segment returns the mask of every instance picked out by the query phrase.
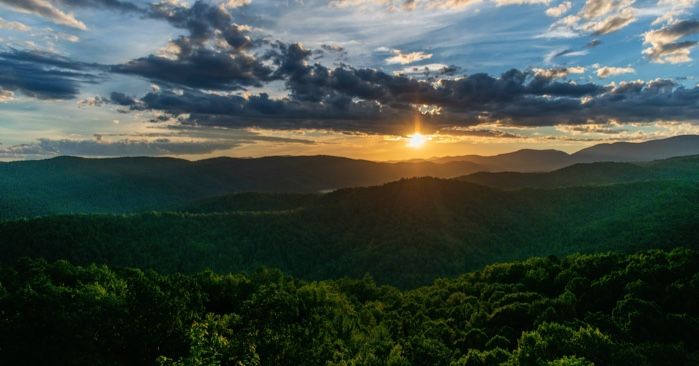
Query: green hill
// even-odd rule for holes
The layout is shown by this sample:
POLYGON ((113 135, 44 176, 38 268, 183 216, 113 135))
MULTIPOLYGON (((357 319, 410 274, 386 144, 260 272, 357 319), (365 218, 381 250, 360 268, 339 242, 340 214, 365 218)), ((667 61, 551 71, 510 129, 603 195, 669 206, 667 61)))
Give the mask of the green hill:
POLYGON ((622 183, 663 180, 694 181, 699 181, 699 156, 690 156, 644 163, 600 163, 578 164, 547 173, 491 172, 480 172, 457 178, 459 180, 504 189, 535 188, 551 188, 593 185, 604 185, 622 183))
POLYGON ((377 185, 403 178, 420 176, 453 177, 480 170, 480 165, 468 162, 452 162, 441 164, 428 162, 410 163, 382 163, 325 156, 273 157, 250 159, 219 158, 192 162, 184 160, 167 158, 136 158, 90 159, 63 157, 46 160, 13 162, 0 164, 0 220, 22 217, 77 213, 123 213, 147 210, 160 210, 213 197, 236 192, 314 193, 346 187, 377 185))
POLYGON ((164 272, 193 272, 208 268, 223 272, 251 270, 263 265, 276 267, 305 279, 321 279, 348 276, 358 277, 370 272, 378 281, 404 286, 423 284, 441 276, 454 275, 497 261, 513 260, 539 255, 671 247, 677 244, 696 248, 699 243, 699 184, 678 182, 649 182, 620 185, 539 190, 502 191, 459 181, 423 178, 400 181, 376 187, 347 189, 320 196, 291 196, 287 204, 280 195, 265 199, 231 195, 219 205, 208 203, 194 207, 187 212, 104 215, 60 216, 0 223, 0 261, 10 263, 22 256, 36 256, 51 259, 67 259, 83 264, 94 262, 154 269, 164 272), (204 213, 203 207, 213 207, 216 212, 204 213), (259 202, 266 207, 256 208, 251 202, 259 202))

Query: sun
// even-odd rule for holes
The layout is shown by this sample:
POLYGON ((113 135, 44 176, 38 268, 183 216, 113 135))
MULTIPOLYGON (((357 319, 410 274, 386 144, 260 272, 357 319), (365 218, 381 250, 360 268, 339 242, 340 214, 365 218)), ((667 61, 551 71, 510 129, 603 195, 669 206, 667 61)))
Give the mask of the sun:
POLYGON ((408 147, 418 149, 423 147, 426 143, 428 139, 427 137, 418 132, 408 136, 408 141, 407 145, 408 147))

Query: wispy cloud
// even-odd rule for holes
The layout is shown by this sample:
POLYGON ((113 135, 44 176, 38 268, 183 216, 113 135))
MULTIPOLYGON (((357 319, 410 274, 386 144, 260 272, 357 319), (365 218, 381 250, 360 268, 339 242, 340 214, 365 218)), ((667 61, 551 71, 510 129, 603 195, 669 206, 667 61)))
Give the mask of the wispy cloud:
POLYGON ((571 1, 565 1, 556 6, 548 8, 546 11, 546 15, 550 16, 551 17, 559 17, 563 15, 569 11, 572 7, 572 5, 571 1))
POLYGON ((87 26, 81 21, 75 18, 73 14, 64 11, 60 9, 47 0, 0 0, 0 3, 14 10, 26 13, 35 14, 47 18, 56 23, 83 30, 87 30, 87 26))
POLYGON ((602 66, 596 65, 595 68, 597 76, 602 79, 614 76, 634 73, 637 71, 632 67, 618 67, 602 66))
POLYGON ((660 29, 647 32, 644 36, 644 41, 649 47, 643 50, 643 54, 656 63, 685 63, 691 61, 690 52, 696 45, 698 41, 690 40, 682 41, 683 37, 699 33, 699 21, 695 20, 685 20, 671 24, 660 29))
POLYGON ((389 64, 398 64, 405 65, 410 64, 421 61, 430 59, 434 55, 420 51, 404 53, 400 50, 396 49, 390 50, 392 55, 384 60, 389 64))
POLYGON ((31 29, 32 28, 27 25, 17 21, 8 21, 0 17, 0 29, 4 29, 23 32, 27 32, 31 30, 31 29))
POLYGON ((636 14, 636 10, 633 6, 636 0, 587 0, 578 13, 564 17, 558 20, 551 25, 547 34, 550 37, 557 38, 575 37, 583 34, 604 35, 618 31, 626 27, 637 20, 636 14))

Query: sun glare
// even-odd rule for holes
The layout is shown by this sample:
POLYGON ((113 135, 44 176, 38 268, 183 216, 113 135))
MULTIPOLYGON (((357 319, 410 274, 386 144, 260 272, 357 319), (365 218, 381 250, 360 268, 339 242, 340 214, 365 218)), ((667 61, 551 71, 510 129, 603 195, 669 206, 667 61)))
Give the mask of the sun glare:
POLYGON ((408 137, 408 143, 407 145, 408 147, 417 149, 423 147, 427 141, 426 137, 420 133, 415 133, 409 136, 408 137))

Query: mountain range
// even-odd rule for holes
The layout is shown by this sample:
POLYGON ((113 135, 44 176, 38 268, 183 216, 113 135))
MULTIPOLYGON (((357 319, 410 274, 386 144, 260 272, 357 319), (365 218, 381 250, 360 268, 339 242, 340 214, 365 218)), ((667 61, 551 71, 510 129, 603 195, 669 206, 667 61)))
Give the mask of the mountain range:
POLYGON ((684 135, 658 140, 654 140, 637 143, 623 142, 599 144, 571 154, 556 150, 520 150, 515 152, 491 156, 470 155, 434 158, 427 160, 440 163, 459 161, 470 161, 486 168, 481 171, 501 172, 505 171, 522 172, 545 172, 558 169, 575 164, 597 162, 644 162, 682 156, 699 155, 699 135, 684 135))
MULTIPOLYGON (((0 220, 44 215, 74 213, 120 213, 177 208, 190 203, 237 192, 288 193, 312 193, 327 192, 342 188, 378 185, 404 178, 427 176, 442 178, 454 178, 501 188, 554 187, 664 179, 677 173, 677 167, 659 168, 653 165, 617 164, 586 166, 572 164, 586 163, 595 160, 618 162, 661 159, 677 155, 699 154, 699 136, 681 136, 668 139, 635 144, 623 143, 598 145, 573 154, 552 150, 525 150, 494 156, 471 156, 440 158, 427 161, 377 162, 329 156, 287 156, 243 159, 239 158, 218 158, 196 161, 168 158, 131 158, 89 159, 73 157, 59 157, 45 160, 12 162, 0 164, 0 220), (550 174, 487 173, 492 172, 544 172, 569 167, 550 174)), ((690 165, 688 175, 695 174, 690 165)), ((680 159, 681 164, 693 164, 680 159)))

